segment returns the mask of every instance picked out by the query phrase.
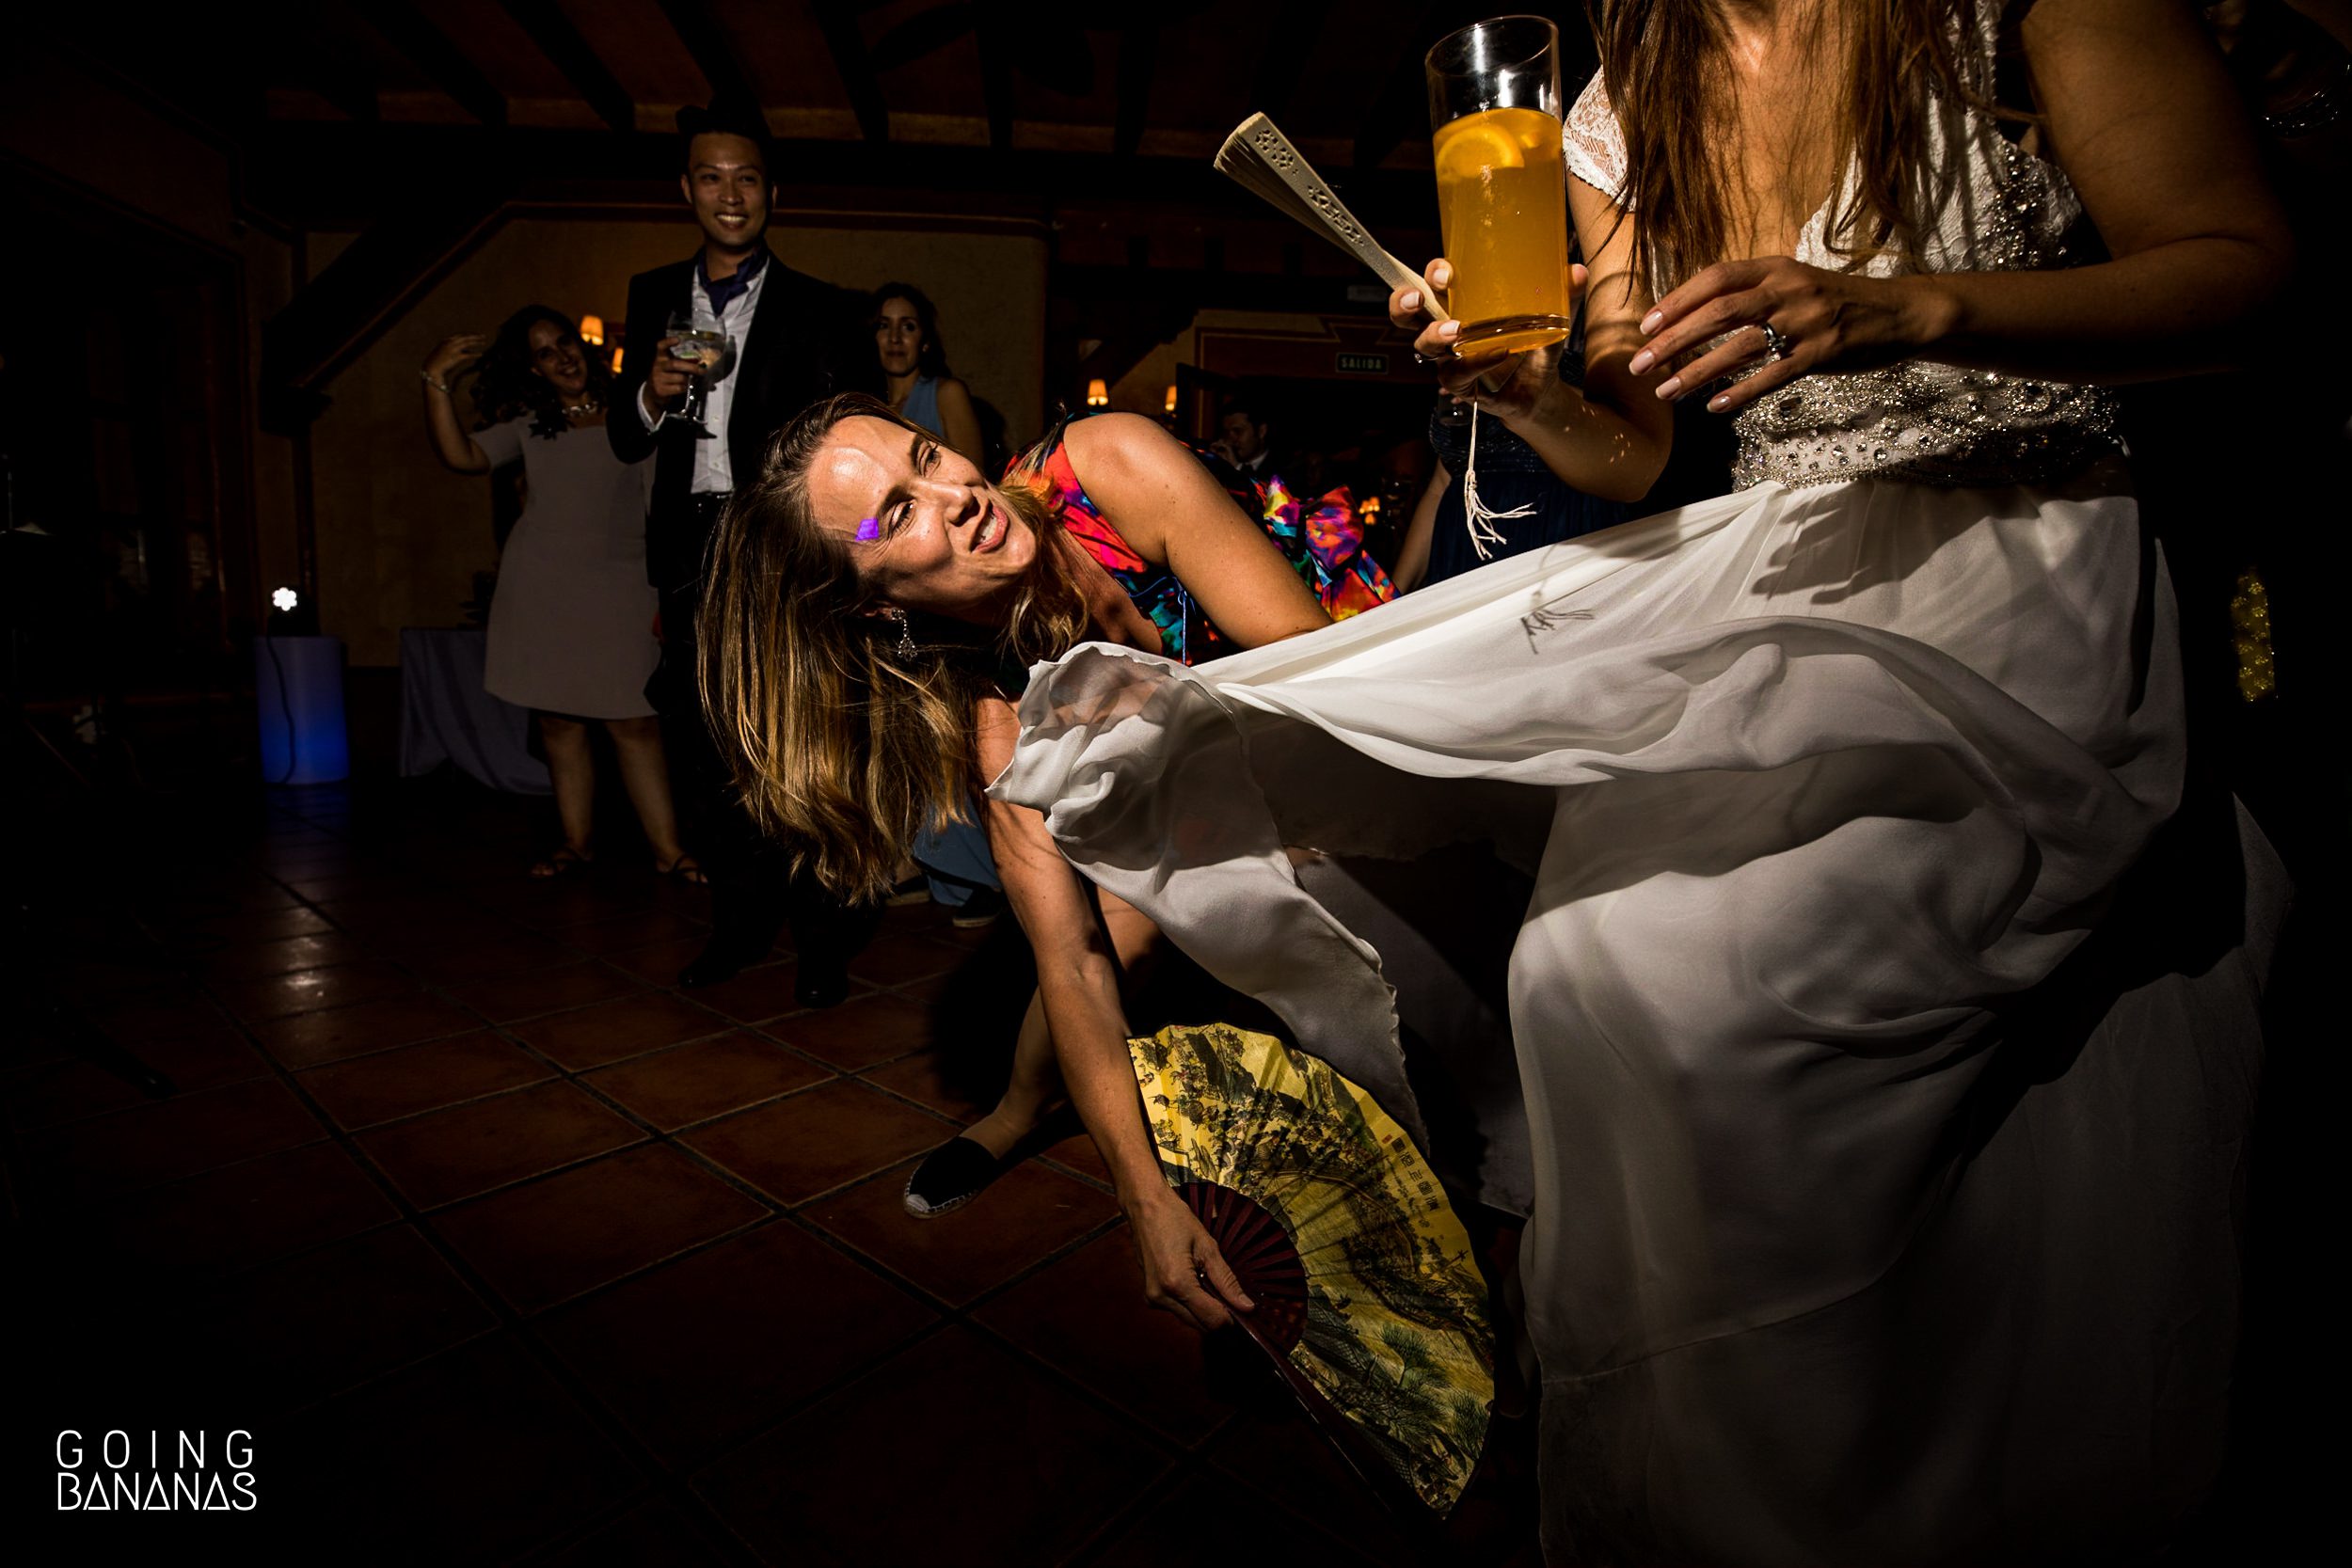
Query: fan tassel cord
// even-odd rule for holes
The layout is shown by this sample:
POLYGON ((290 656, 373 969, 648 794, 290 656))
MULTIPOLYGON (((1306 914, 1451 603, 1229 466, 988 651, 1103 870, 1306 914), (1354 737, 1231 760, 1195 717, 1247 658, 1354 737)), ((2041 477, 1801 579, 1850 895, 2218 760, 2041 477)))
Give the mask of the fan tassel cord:
POLYGON ((1480 562, 1494 560, 1494 548, 1507 543, 1502 533, 1494 526, 1497 522, 1534 515, 1535 507, 1533 501, 1506 511, 1496 512, 1486 506, 1479 495, 1476 476, 1479 407, 1473 400, 1471 406, 1470 442, 1463 478, 1463 497, 1467 531, 1480 562))

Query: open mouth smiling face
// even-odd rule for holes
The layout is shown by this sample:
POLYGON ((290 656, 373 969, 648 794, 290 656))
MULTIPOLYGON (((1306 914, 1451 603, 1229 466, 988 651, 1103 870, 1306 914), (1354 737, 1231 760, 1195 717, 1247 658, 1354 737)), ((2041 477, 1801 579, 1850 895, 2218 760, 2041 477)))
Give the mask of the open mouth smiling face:
POLYGON ((694 138, 689 168, 683 179, 684 191, 707 236, 730 248, 749 248, 762 234, 768 214, 768 176, 758 148, 745 137, 720 133, 708 133, 694 138))
POLYGON ((973 464, 930 436, 872 416, 852 416, 834 427, 809 470, 809 495, 815 522, 849 545, 863 580, 892 606, 987 624, 1005 592, 1021 578, 1036 557, 1037 538, 1031 527, 973 464))

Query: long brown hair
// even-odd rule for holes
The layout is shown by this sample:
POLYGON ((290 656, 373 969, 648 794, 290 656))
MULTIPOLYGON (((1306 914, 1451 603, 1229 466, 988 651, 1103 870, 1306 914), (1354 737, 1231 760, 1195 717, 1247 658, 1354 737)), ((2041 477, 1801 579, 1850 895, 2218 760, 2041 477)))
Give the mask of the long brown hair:
POLYGON ((853 901, 886 894, 916 836, 934 826, 968 820, 980 780, 974 743, 975 705, 1000 690, 1003 673, 1062 655, 1083 639, 1089 621, 1056 514, 1034 490, 1009 484, 1004 497, 1037 533, 1037 555, 1001 628, 972 627, 916 613, 906 624, 917 648, 911 658, 897 654, 901 624, 860 578, 850 547, 814 520, 807 483, 810 468, 834 425, 862 415, 930 435, 872 397, 844 393, 810 407, 771 441, 759 480, 727 505, 710 544, 698 630, 701 699, 715 738, 751 816, 829 890, 853 901))
MULTIPOLYGON (((1844 56, 1826 67, 1823 79, 1839 84, 1834 120, 1832 207, 1825 225, 1829 247, 1851 264, 1889 252, 1915 262, 1918 236, 1944 198, 1930 166, 1930 124, 1943 105, 1963 103, 1993 112, 1993 86, 1977 42, 1982 0, 1828 0, 1822 49, 1844 56)), ((1733 87, 1725 57, 1728 40, 1717 0, 1588 0, 1606 91, 1624 134, 1629 164, 1621 200, 1634 226, 1634 270, 1663 291, 1728 255, 1738 178, 1725 143, 1733 87)))
MULTIPOLYGON (((550 381, 533 372, 534 356, 530 342, 530 329, 543 322, 555 326, 560 340, 579 341, 577 325, 560 311, 543 305, 529 305, 516 311, 505 321, 477 367, 472 393, 484 428, 530 413, 533 415, 532 435, 552 437, 571 428, 563 412, 563 397, 550 381)), ((582 345, 587 391, 599 402, 610 402, 612 374, 606 360, 582 345)))

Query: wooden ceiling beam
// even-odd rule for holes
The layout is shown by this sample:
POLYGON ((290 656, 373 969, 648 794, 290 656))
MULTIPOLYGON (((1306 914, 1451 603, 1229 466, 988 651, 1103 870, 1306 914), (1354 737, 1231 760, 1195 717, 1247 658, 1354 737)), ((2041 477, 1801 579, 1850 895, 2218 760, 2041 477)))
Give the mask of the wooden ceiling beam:
POLYGON ((501 127, 507 123, 506 99, 463 52, 407 0, 351 0, 358 14, 423 72, 429 81, 484 126, 501 127))
POLYGON ((992 148, 1001 151, 1010 150, 1013 115, 1013 58, 1020 45, 1018 19, 1004 0, 974 0, 975 17, 974 33, 979 59, 981 86, 992 148))
MULTIPOLYGON (((380 203, 431 168, 498 168, 518 192, 587 182, 608 191, 641 190, 649 206, 675 206, 675 142, 667 135, 644 132, 624 138, 602 130, 514 127, 495 136, 474 126, 390 124, 370 129, 339 122, 280 122, 256 131, 249 142, 251 191, 288 220, 307 227, 364 228, 391 220, 380 203)), ((982 205, 1002 198, 1051 211, 1073 197, 1133 193, 1157 206, 1181 205, 1262 223, 1269 214, 1261 201, 1200 158, 1142 155, 1122 162, 1105 153, 1026 149, 1000 151, 978 146, 787 138, 777 144, 778 167, 788 171, 787 190, 856 190, 861 210, 888 211, 893 192, 953 192, 982 205)), ((1336 187, 1350 208, 1377 233, 1436 229, 1434 188, 1425 171, 1338 170, 1336 187)))
POLYGON ((576 29, 554 0, 499 0, 502 8, 606 124, 615 132, 629 133, 635 130, 635 104, 629 93, 611 72, 588 40, 576 29))
POLYGON ((1424 8, 1415 26, 1402 34, 1403 49, 1378 92, 1373 99, 1359 128, 1354 150, 1354 165, 1359 169, 1375 167, 1406 139, 1429 134, 1424 60, 1429 47, 1447 34, 1477 19, 1478 8, 1452 0, 1438 0, 1424 8))
POLYGON ((375 85, 359 72, 321 57, 306 60, 301 68, 304 85, 320 94, 331 106, 356 123, 373 124, 381 118, 375 85))
POLYGON ((1269 30, 1265 53, 1250 94, 1250 108, 1278 119, 1288 107, 1300 81, 1314 58, 1313 52, 1331 7, 1331 0, 1283 0, 1269 30))
POLYGON ((393 322, 404 309, 455 264, 490 230, 507 198, 504 182, 477 165, 424 180, 411 179, 405 187, 419 194, 407 207, 384 214, 262 326, 262 380, 273 407, 297 417, 324 406, 313 397, 329 378, 393 322))
POLYGON ((889 116, 882 91, 857 19, 857 0, 818 0, 815 8, 819 27, 865 139, 878 144, 889 140, 889 116))
POLYGON ((1149 96, 1156 69, 1158 28, 1151 20, 1136 20, 1121 31, 1118 54, 1113 151, 1116 157, 1126 158, 1136 155, 1148 121, 1149 96))
POLYGON ((707 84, 713 102, 754 107, 763 105, 756 87, 734 42, 728 37, 707 0, 659 0, 660 7, 707 84))

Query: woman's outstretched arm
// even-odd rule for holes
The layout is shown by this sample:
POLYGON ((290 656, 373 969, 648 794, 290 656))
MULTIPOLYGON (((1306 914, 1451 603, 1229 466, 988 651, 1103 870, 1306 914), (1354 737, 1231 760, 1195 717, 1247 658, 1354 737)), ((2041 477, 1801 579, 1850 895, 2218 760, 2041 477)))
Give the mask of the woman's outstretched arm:
POLYGON ((478 335, 460 334, 442 341, 424 362, 424 411, 429 439, 438 461, 454 472, 472 474, 488 472, 493 466, 480 446, 461 427, 454 404, 451 377, 467 363, 480 356, 489 341, 478 335))
POLYGON ((1149 419, 1116 413, 1073 423, 1066 437, 1072 468, 1111 525, 1145 558, 1164 562, 1218 628, 1246 649, 1328 626, 1329 616, 1257 521, 1247 515, 1195 455, 1149 419))
MULTIPOLYGON (((2133 0, 2040 0, 2022 24, 2023 42, 2047 153, 2067 172, 2112 260, 2058 271, 1925 274, 1881 279, 1822 271, 1783 257, 1718 263, 1669 293, 1641 325, 1649 339, 1632 364, 1661 367, 1721 333, 1767 321, 1790 342, 1788 357, 1710 397, 1709 408, 1727 413, 1808 372, 1860 369, 1915 357, 2062 381, 2114 383, 2217 371, 2245 362, 2262 337, 2296 329, 2264 315, 2292 268, 2290 231, 2263 178, 2253 139, 2224 67, 2188 8, 2133 0)), ((1754 333, 1744 333, 1659 385, 1661 397, 1688 397, 1755 355, 1754 333)))
MULTIPOLYGON (((1061 856, 1036 810, 990 801, 986 825, 1007 898, 1035 953, 1041 994, 1057 1061, 1073 1104, 1111 1171, 1117 1196, 1135 1230, 1147 1299, 1205 1332, 1226 1325, 1230 1310, 1254 1307, 1216 1245, 1166 1182, 1150 1132, 1129 1052, 1119 963, 1107 920, 1137 916, 1123 904, 1110 908, 1061 856)), ((1009 704, 991 702, 979 715, 978 752, 983 772, 992 775, 1010 760, 1019 727, 1009 704)))

